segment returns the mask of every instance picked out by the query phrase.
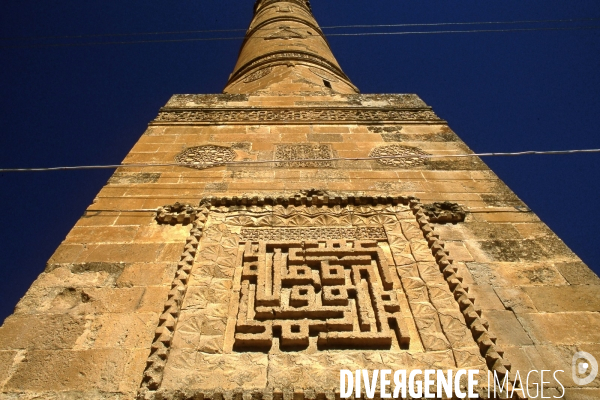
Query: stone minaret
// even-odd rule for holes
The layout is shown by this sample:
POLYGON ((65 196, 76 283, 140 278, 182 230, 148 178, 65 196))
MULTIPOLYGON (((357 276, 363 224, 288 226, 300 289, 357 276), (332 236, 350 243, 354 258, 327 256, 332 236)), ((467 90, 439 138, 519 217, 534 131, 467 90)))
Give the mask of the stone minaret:
POLYGON ((224 91, 226 93, 254 93, 258 91, 264 91, 285 93, 301 91, 314 92, 322 92, 325 88, 341 94, 355 94, 359 92, 342 70, 332 53, 326 38, 312 15, 310 4, 306 1, 289 2, 271 1, 256 1, 253 19, 241 49, 238 61, 224 91))
POLYGON ((531 370, 563 370, 556 381, 547 373, 544 396, 560 396, 563 384, 569 396, 600 398, 599 380, 579 387, 571 374, 571 359, 578 350, 600 356, 600 280, 477 157, 451 157, 471 151, 446 124, 415 94, 360 94, 336 61, 305 0, 258 0, 251 25, 223 95, 173 95, 57 250, 42 273, 0 329, 0 398, 97 399, 336 399, 341 369, 478 369, 484 393, 487 371, 524 377, 531 370))

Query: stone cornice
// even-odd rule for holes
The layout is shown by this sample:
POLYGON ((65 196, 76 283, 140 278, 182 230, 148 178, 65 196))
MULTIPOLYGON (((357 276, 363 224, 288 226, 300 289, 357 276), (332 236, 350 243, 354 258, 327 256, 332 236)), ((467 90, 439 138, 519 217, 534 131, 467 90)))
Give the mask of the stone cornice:
POLYGON ((266 0, 260 1, 260 0, 255 3, 254 11, 256 15, 257 11, 259 11, 259 7, 264 8, 272 4, 284 2, 292 3, 297 5, 303 7, 312 13, 312 10, 309 2, 305 0, 266 0))
POLYGON ((313 29, 325 40, 325 37, 319 26, 311 22, 304 19, 292 16, 287 16, 285 17, 277 17, 271 18, 262 22, 247 32, 243 44, 244 44, 259 30, 267 25, 278 22, 295 22, 303 24, 313 29))
POLYGON ((230 78, 226 86, 227 87, 254 69, 268 64, 292 61, 308 63, 323 67, 327 69, 345 81, 350 82, 349 78, 345 74, 339 67, 326 59, 316 54, 297 50, 287 51, 281 51, 264 54, 251 60, 236 70, 236 71, 230 78))
POLYGON ((352 107, 296 107, 282 108, 201 108, 162 108, 156 119, 150 124, 154 125, 175 124, 205 124, 209 125, 218 124, 250 124, 254 123, 269 124, 292 123, 296 124, 331 123, 393 123, 397 122, 408 123, 412 122, 425 123, 445 123, 429 107, 400 109, 396 108, 352 107))

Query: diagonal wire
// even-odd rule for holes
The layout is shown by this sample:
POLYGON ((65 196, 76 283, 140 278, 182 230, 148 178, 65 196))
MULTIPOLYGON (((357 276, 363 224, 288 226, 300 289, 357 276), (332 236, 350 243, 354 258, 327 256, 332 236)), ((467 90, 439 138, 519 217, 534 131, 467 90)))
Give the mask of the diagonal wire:
MULTIPOLYGON (((383 32, 344 33, 328 34, 327 37, 344 36, 371 36, 404 35, 416 35, 470 33, 512 32, 543 31, 560 31, 591 30, 600 29, 600 26, 582 26, 584 27, 544 28, 526 28, 504 29, 488 29, 466 30, 419 31, 383 32)), ((200 38, 178 39, 151 40, 135 41, 109 42, 68 43, 64 44, 59 43, 51 44, 44 44, 20 46, 0 46, 0 49, 25 48, 62 47, 75 47, 99 45, 114 45, 131 44, 154 43, 166 43, 187 42, 210 41, 241 40, 246 39, 246 37, 222 37, 220 38, 200 38)), ((260 36, 252 36, 247 39, 265 39, 270 37, 260 36)))
MULTIPOLYGON (((584 18, 580 19, 564 19, 542 20, 493 21, 469 22, 453 22, 431 23, 413 23, 391 24, 377 24, 347 25, 329 26, 321 27, 321 29, 338 29, 357 28, 361 29, 368 28, 395 27, 419 27, 442 26, 486 25, 530 24, 541 23, 554 23, 579 22, 600 21, 600 18, 584 18)), ((195 34, 202 33, 246 32, 248 29, 213 29, 209 30, 168 31, 105 34, 66 35, 49 36, 0 37, 0 41, 29 41, 53 39, 72 39, 91 38, 114 37, 140 36, 161 35, 195 34)), ((280 28, 263 28, 264 31, 271 30, 276 30, 280 28)))
POLYGON ((495 152, 464 154, 428 155, 398 155, 392 156, 370 157, 344 158, 344 157, 324 159, 271 160, 239 161, 194 164, 192 163, 148 163, 126 164, 104 165, 82 166, 51 167, 47 168, 8 168, 0 169, 0 173, 19 172, 42 172, 72 170, 113 169, 125 167, 130 168, 159 167, 171 166, 188 167, 214 167, 230 165, 252 165, 276 163, 288 164, 289 163, 308 162, 329 161, 363 161, 393 159, 414 159, 419 158, 424 159, 447 158, 484 157, 507 157, 533 155, 559 155, 600 153, 600 149, 579 149, 575 150, 539 151, 505 152, 495 152))

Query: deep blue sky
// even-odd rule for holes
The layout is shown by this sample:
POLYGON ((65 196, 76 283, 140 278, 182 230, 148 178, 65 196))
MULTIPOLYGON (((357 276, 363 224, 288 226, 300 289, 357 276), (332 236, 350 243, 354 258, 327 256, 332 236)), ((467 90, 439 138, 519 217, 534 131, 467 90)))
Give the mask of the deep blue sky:
MULTIPOLYGON (((363 93, 418 93, 476 152, 599 148, 598 119, 600 112, 600 30, 354 37, 330 37, 331 46, 344 70, 363 93)), ((0 76, 0 167, 22 167, 120 163, 164 103, 174 93, 220 93, 235 62, 240 42, 226 41, 31 48, 0 48, 1 71, 0 76)), ((0 174, 2 222, 0 229, 0 321, 7 316, 39 273, 50 256, 109 177, 110 170, 19 174, 0 174)), ((154 0, 108 1, 23 1, 4 1, 0 6, 0 38, 246 28, 251 18, 253 0, 163 2, 154 0)), ((600 272, 600 248, 597 244, 600 216, 597 205, 600 195, 600 155, 588 155, 485 159, 495 172, 596 272, 600 272)), ((378 0, 371 3, 359 0, 312 0, 314 13, 320 25, 379 24, 600 18, 600 3, 596 0, 529 1, 515 0, 491 1, 378 0)), ((0 40, 0 47, 30 43, 0 40)), ((154 38, 188 38, 193 36, 173 35, 154 38)), ((66 40, 82 43, 101 39, 66 40)), ((600 20, 578 25, 600 25, 600 20)))

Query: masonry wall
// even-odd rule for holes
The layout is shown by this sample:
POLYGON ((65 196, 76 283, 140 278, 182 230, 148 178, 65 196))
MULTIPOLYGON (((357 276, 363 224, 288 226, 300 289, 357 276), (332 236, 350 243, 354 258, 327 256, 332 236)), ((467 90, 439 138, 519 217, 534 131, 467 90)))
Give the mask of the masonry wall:
MULTIPOLYGON (((375 154, 396 154, 393 146, 406 146, 431 155, 465 154, 471 151, 444 122, 430 115, 427 107, 414 97, 405 98, 301 94, 286 96, 191 96, 172 99, 124 160, 124 164, 149 163, 175 163, 176 157, 189 148, 211 145, 233 150, 235 161, 279 160, 271 163, 219 166, 203 169, 180 166, 118 168, 52 257, 42 273, 0 329, 0 398, 52 398, 121 399, 134 398, 138 392, 169 292, 190 233, 190 225, 157 223, 155 208, 179 202, 196 206, 207 196, 289 196, 312 189, 334 193, 350 193, 366 196, 415 196, 423 203, 444 202, 458 203, 468 212, 464 222, 435 225, 435 230, 446 245, 460 276, 487 322, 505 359, 518 371, 564 369, 561 381, 568 389, 569 398, 600 397, 598 378, 586 389, 578 389, 571 380, 571 356, 578 349, 600 355, 600 281, 578 257, 477 158, 432 158, 422 163, 387 165, 377 160, 341 161, 319 161, 303 167, 280 154, 294 154, 302 159, 313 154, 335 158, 369 158, 374 149, 385 148, 375 154), (250 112, 273 107, 280 108, 321 109, 408 110, 428 117, 398 117, 395 121, 371 119, 351 121, 276 119, 260 122, 213 120, 183 112, 242 110, 250 112)), ((551 388, 560 388, 554 380, 546 385, 551 388)))

